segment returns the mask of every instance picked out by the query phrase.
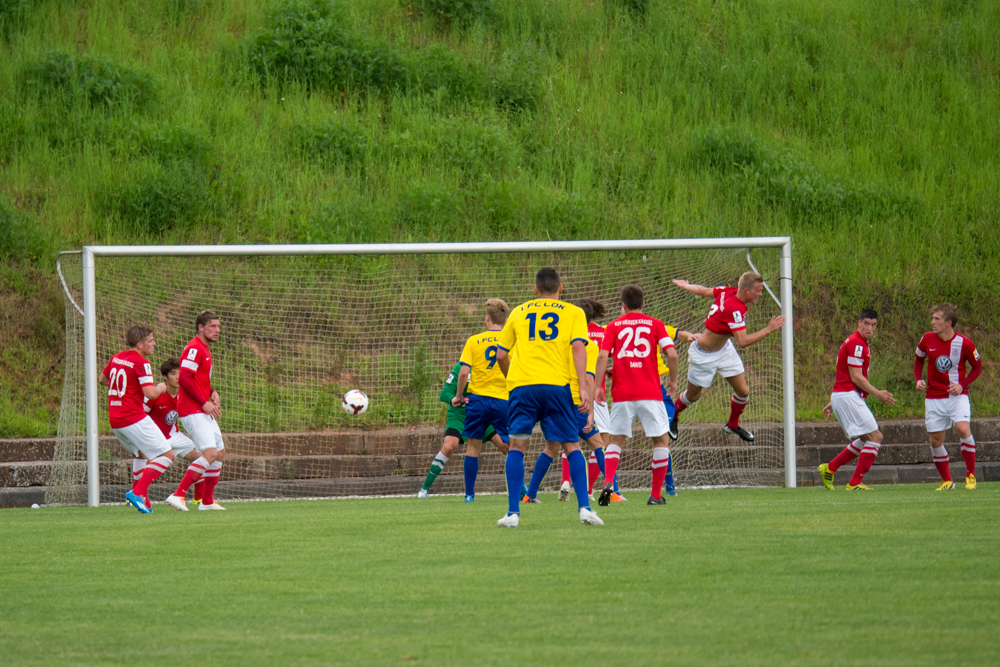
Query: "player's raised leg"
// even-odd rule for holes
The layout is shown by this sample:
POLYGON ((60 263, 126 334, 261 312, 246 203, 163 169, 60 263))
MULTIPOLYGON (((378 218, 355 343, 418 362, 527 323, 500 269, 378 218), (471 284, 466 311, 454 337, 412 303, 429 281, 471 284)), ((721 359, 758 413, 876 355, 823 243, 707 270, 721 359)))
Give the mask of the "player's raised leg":
POLYGON ((687 387, 677 398, 675 416, 670 430, 677 433, 677 421, 681 413, 701 398, 704 389, 710 387, 717 371, 727 380, 734 390, 730 403, 730 415, 724 427, 725 432, 735 434, 745 441, 753 442, 754 435, 740 426, 739 421, 749 399, 749 389, 745 380, 743 364, 732 343, 733 338, 744 349, 783 327, 785 319, 780 316, 773 317, 765 328, 753 334, 746 333, 746 322, 749 306, 755 303, 763 293, 764 278, 755 272, 746 272, 740 277, 737 288, 727 287, 710 288, 691 284, 684 280, 674 280, 674 285, 700 296, 713 299, 713 304, 705 321, 705 329, 702 334, 693 336, 694 342, 689 348, 689 370, 687 387))

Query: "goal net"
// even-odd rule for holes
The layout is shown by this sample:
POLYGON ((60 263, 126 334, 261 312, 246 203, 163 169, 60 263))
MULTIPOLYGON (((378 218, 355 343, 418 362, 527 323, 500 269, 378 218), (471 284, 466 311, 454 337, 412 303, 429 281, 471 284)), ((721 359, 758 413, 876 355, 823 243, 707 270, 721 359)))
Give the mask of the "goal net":
MULTIPOLYGON (((775 248, 685 250, 662 249, 424 254, 265 256, 96 256, 94 272, 97 373, 114 353, 126 347, 125 332, 137 323, 155 330, 154 372, 167 357, 177 357, 195 333, 194 319, 206 308, 221 316, 221 338, 213 347, 213 385, 221 395, 226 458, 215 496, 222 500, 415 494, 443 440, 446 404, 439 400, 440 390, 469 336, 484 330, 484 301, 499 296, 513 307, 533 297, 533 276, 541 266, 555 266, 564 284, 563 300, 594 298, 608 306, 604 325, 619 314, 621 286, 637 283, 645 292, 646 312, 682 330, 700 332, 711 302, 673 286, 674 277, 705 285, 733 284, 752 262, 778 294, 779 250, 775 248), (356 387, 370 396, 368 412, 351 417, 340 408, 343 394, 356 387)), ((730 387, 720 378, 682 418, 680 439, 670 445, 677 485, 780 485, 785 481, 781 333, 741 351, 752 396, 741 422, 757 436, 751 445, 721 431, 729 411, 730 387)), ((49 504, 87 503, 87 460, 83 280, 80 254, 63 254, 60 265, 66 288, 66 366, 57 444, 46 499, 49 504)), ((131 480, 131 456, 118 445, 108 426, 106 391, 97 392, 99 485, 101 502, 122 502, 131 480)), ((638 425, 620 460, 619 485, 626 489, 649 488, 652 447, 638 425)), ((477 492, 504 492, 503 456, 487 442, 481 452, 477 492)), ((437 480, 431 493, 461 493, 464 447, 459 447, 437 480)), ((748 330, 758 330, 781 311, 776 299, 767 293, 750 310, 748 330)), ((151 500, 160 502, 175 488, 187 465, 179 460, 150 489, 151 500)), ((526 462, 528 474, 544 443, 539 431, 531 437, 526 462)), ((680 343, 679 391, 686 384, 687 346, 680 343)), ((561 480, 557 464, 547 475, 543 490, 555 489, 561 480)))

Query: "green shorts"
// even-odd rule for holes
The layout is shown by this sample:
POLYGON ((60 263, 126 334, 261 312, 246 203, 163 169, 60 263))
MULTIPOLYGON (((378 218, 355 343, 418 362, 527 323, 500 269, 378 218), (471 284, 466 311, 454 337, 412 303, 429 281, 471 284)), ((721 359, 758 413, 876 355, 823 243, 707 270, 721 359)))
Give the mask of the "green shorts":
MULTIPOLYGON (((449 406, 447 410, 446 430, 444 435, 458 437, 460 444, 464 444, 464 439, 461 435, 465 425, 466 408, 460 407, 449 406)), ((492 425, 487 427, 483 439, 484 442, 488 442, 496 433, 492 425)))

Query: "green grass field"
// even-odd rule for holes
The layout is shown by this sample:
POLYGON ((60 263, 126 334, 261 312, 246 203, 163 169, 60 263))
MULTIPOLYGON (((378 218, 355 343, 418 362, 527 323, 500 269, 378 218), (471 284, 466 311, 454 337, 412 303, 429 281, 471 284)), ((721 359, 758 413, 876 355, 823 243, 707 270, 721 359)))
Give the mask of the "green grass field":
POLYGON ((0 664, 289 665, 336 664, 523 665, 988 665, 1000 661, 1000 562, 997 557, 1000 484, 981 484, 976 492, 935 493, 931 485, 880 487, 865 495, 815 490, 684 490, 665 507, 647 507, 638 491, 627 505, 602 508, 605 527, 582 527, 572 507, 543 495, 543 505, 523 508, 521 528, 503 531, 494 525, 505 509, 505 498, 485 495, 469 506, 454 498, 232 503, 226 513, 178 513, 160 505, 147 517, 123 507, 0 511, 0 664))
POLYGON ((976 406, 995 415, 1000 409, 1000 299, 1000 239, 992 232, 1000 215, 1000 40, 1000 4, 992 0, 747 0, 742 2, 618 0, 344 0, 334 3, 315 0, 0 0, 0 308, 0 438, 53 435, 61 397, 63 317, 53 253, 89 243, 276 243, 657 238, 788 234, 793 236, 799 418, 817 419, 826 401, 836 352, 860 308, 874 304, 883 317, 873 380, 902 399, 895 409, 873 406, 879 418, 919 416, 923 403, 911 383, 912 350, 928 323, 927 305, 948 299, 960 307, 960 330, 975 339, 986 364, 976 406))

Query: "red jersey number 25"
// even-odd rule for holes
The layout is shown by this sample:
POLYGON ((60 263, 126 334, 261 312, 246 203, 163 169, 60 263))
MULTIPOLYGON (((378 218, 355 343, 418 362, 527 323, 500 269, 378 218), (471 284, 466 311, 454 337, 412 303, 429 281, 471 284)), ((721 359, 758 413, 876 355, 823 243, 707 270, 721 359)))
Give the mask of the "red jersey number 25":
POLYGON ((628 327, 624 328, 618 333, 617 340, 622 342, 616 358, 632 357, 645 358, 651 354, 652 346, 650 342, 644 335, 651 333, 651 327, 640 326, 638 327, 628 327))

